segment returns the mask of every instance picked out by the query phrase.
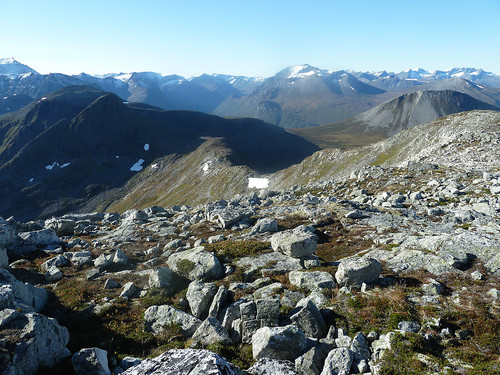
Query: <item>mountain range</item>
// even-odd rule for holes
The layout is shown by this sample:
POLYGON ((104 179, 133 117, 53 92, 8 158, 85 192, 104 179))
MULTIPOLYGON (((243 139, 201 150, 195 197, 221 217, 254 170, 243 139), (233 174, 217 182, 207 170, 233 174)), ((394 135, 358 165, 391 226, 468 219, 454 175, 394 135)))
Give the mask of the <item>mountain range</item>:
POLYGON ((495 74, 472 68, 455 68, 445 71, 435 71, 431 73, 422 69, 410 70, 398 73, 378 72, 330 71, 306 65, 291 66, 268 78, 238 76, 219 74, 204 74, 198 77, 187 78, 177 75, 163 75, 151 72, 115 73, 98 76, 92 76, 84 73, 72 76, 56 73, 43 75, 13 59, 0 59, 0 99, 0 114, 17 110, 31 100, 38 99, 56 90, 73 85, 86 85, 115 94, 127 101, 144 103, 168 110, 193 110, 226 117, 254 117, 285 128, 301 128, 318 125, 324 125, 348 119, 398 96, 417 90, 452 90, 464 93, 486 103, 496 106, 500 106, 500 77, 495 74))
MULTIPOLYGON (((4 216, 29 217, 44 217, 69 210, 92 209, 104 209, 107 201, 118 201, 127 194, 122 190, 129 180, 142 173, 149 178, 161 176, 161 180, 177 183, 183 179, 172 166, 179 165, 178 159, 191 155, 208 141, 211 145, 210 152, 199 153, 199 159, 186 166, 185 175, 199 175, 198 184, 203 184, 205 180, 215 180, 222 171, 221 166, 245 166, 238 187, 248 184, 247 177, 276 171, 299 162, 319 149, 313 144, 278 127, 253 119, 227 119, 198 112, 182 111, 166 111, 143 104, 125 102, 116 95, 86 86, 72 86, 52 93, 15 112, 0 117, 0 190, 8 198, 0 201, 0 211, 4 216)), ((235 177, 228 173, 228 179, 218 181, 222 190, 235 177)))

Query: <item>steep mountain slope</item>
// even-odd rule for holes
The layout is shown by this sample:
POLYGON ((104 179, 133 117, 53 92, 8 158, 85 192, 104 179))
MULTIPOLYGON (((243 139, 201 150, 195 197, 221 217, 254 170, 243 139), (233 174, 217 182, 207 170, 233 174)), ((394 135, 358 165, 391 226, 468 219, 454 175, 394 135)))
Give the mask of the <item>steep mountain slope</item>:
POLYGON ((359 146, 389 137, 405 129, 428 122, 440 117, 455 113, 474 110, 499 110, 499 108, 480 101, 460 92, 447 90, 443 91, 419 91, 406 94, 382 104, 348 120, 328 125, 295 130, 291 131, 323 147, 352 147, 359 146))
POLYGON ((343 120, 370 108, 390 98, 393 94, 384 95, 385 91, 364 83, 345 71, 335 72, 330 72, 307 65, 300 65, 286 68, 267 80, 248 96, 241 98, 227 98, 213 113, 226 116, 238 116, 255 117, 285 128, 298 128, 324 124, 337 120, 343 120))
POLYGON ((472 111, 450 115, 437 119, 432 122, 404 130, 390 138, 371 145, 349 150, 327 149, 317 152, 299 164, 279 172, 272 176, 270 188, 281 188, 318 181, 322 181, 347 177, 354 171, 379 165, 391 167, 408 167, 415 163, 422 165, 436 164, 450 169, 466 171, 472 169, 486 171, 497 168, 500 157, 500 111, 472 111))
MULTIPOLYGON (((45 216, 71 209, 84 208, 88 200, 111 189, 120 189, 133 177, 157 159, 168 156, 177 158, 194 151, 205 142, 204 137, 221 137, 228 151, 227 162, 232 165, 242 165, 256 173, 269 173, 296 163, 317 150, 316 146, 279 128, 258 120, 244 119, 229 120, 196 112, 174 111, 164 111, 143 105, 125 104, 116 95, 81 86, 62 90, 34 103, 18 112, 0 117, 1 144, 0 155, 0 191, 10 198, 0 202, 0 213, 6 217, 13 214, 20 217, 45 216)), ((195 185, 182 187, 187 191, 181 193, 189 196, 190 190, 201 188, 195 185)), ((207 184, 216 182, 207 179, 207 184)))

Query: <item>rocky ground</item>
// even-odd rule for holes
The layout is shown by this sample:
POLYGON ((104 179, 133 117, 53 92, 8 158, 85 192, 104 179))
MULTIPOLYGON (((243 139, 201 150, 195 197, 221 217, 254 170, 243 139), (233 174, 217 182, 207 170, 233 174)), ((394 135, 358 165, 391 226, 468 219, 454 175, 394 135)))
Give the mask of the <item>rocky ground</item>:
POLYGON ((341 181, 317 183, 280 191, 266 191, 196 207, 158 207, 115 213, 74 214, 48 220, 20 223, 11 218, 0 221, 0 368, 4 374, 242 374, 339 374, 362 373, 385 374, 489 374, 500 373, 500 322, 499 307, 500 283, 500 172, 441 168, 437 164, 415 163, 403 167, 367 167, 341 181))

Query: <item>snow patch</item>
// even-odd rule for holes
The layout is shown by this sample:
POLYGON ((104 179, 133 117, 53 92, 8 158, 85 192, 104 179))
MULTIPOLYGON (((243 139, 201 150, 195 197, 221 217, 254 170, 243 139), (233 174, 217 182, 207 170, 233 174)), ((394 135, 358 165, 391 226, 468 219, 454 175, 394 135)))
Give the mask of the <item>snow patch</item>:
POLYGON ((30 178, 29 183, 32 183, 34 180, 34 178, 30 178))
POLYGON ((114 157, 117 159, 119 159, 121 157, 117 155, 117 156, 114 157))
POLYGON ((210 168, 210 163, 211 165, 212 161, 208 161, 204 163, 202 169, 205 175, 206 174, 208 173, 210 168))
POLYGON ((50 170, 54 170, 52 169, 56 166, 59 166, 59 163, 55 162, 54 162, 50 165, 45 166, 45 169, 50 170))
POLYGON ((263 189, 268 188, 269 184, 269 179, 267 178, 248 178, 248 187, 250 188, 263 189))
POLYGON ((152 169, 158 169, 159 168, 159 164, 157 163, 153 164, 151 166, 152 169))
POLYGON ((137 172, 142 170, 143 169, 142 165, 144 162, 144 160, 143 159, 139 159, 130 169, 130 171, 137 171, 137 172))
POLYGON ((147 142, 144 146, 144 150, 147 151, 150 149, 150 146, 147 142))
POLYGON ((61 165, 60 166, 61 169, 66 167, 70 165, 72 163, 70 162, 66 163, 65 163, 61 165))

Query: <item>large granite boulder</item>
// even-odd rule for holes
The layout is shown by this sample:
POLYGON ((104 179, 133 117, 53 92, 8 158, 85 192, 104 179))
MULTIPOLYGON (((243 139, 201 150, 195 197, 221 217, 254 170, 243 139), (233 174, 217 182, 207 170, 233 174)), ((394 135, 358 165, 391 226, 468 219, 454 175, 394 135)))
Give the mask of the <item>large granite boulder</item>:
POLYGON ((226 360, 215 353, 202 349, 198 350, 192 349, 172 349, 153 359, 145 359, 138 365, 130 368, 121 374, 126 375, 172 375, 176 374, 189 375, 237 375, 238 371, 226 360))
POLYGON ((156 333, 162 332, 166 326, 173 324, 177 325, 186 336, 192 336, 196 330, 202 323, 200 320, 193 316, 168 305, 155 306, 148 307, 144 314, 144 320, 145 330, 156 333))
POLYGON ((323 271, 291 271, 289 274, 290 283, 298 288, 303 288, 307 289, 311 291, 317 289, 321 289, 326 288, 330 289, 335 287, 335 282, 333 277, 330 273, 323 271))
POLYGON ((314 253, 317 248, 317 236, 309 231, 301 229, 294 229, 281 232, 274 234, 271 238, 271 245, 273 250, 281 252, 288 256, 295 258, 300 258, 308 256, 314 253))
POLYGON ((190 307, 192 314, 199 319, 203 319, 207 317, 209 309, 214 298, 218 290, 214 283, 205 283, 199 280, 195 280, 190 283, 187 290, 186 297, 190 307))
POLYGON ((4 269, 0 269, 0 309, 10 308, 17 309, 24 312, 39 312, 44 308, 48 300, 48 294, 45 289, 33 286, 27 283, 24 283, 18 280, 10 273, 4 269))
POLYGON ((355 286, 359 286, 363 283, 369 284, 377 281, 382 271, 382 267, 381 263, 374 259, 368 258, 351 258, 341 262, 335 275, 338 285, 350 287, 355 286))
POLYGON ((266 358, 261 358, 245 372, 251 375, 299 375, 292 362, 285 360, 281 360, 266 358))
POLYGON ((252 337, 252 350, 254 359, 268 358, 294 361, 299 356, 303 353, 306 347, 306 337, 303 331, 293 325, 290 325, 282 327, 264 327, 257 330, 252 337))
POLYGON ((159 267, 153 270, 152 270, 149 276, 149 288, 157 288, 166 289, 169 295, 174 295, 179 292, 185 289, 189 284, 189 280, 166 267, 159 267))
POLYGON ((179 274, 186 277, 191 280, 213 280, 221 278, 224 274, 224 270, 220 262, 214 254, 204 250, 204 247, 197 247, 192 249, 174 253, 168 258, 167 263, 168 267, 179 274))
POLYGON ((70 352, 66 347, 69 341, 69 334, 67 329, 59 325, 55 319, 47 317, 37 313, 29 313, 25 314, 19 313, 1 328, 6 329, 7 336, 2 339, 9 341, 14 345, 13 350, 14 354, 6 365, 3 374, 22 375, 34 374, 41 366, 50 367, 55 365, 64 358, 69 356, 70 352), (8 332, 16 335, 12 339, 8 336, 8 332))
POLYGON ((105 350, 98 348, 84 348, 79 351, 73 355, 72 360, 72 365, 76 375, 111 375, 108 365, 107 353, 105 350))

